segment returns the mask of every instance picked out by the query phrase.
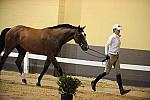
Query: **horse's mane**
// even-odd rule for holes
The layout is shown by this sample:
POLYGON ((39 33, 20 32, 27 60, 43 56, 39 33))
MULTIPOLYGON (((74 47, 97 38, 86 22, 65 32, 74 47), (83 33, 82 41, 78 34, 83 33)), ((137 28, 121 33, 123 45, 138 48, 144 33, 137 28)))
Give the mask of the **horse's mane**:
POLYGON ((51 29, 56 28, 69 28, 74 29, 78 27, 68 24, 59 24, 59 25, 51 27, 47 27, 51 29))

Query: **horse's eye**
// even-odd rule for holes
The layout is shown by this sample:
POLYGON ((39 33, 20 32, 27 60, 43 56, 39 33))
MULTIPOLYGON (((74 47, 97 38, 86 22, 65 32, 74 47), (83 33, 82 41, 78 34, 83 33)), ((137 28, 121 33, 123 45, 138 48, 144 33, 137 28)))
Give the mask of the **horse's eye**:
POLYGON ((86 37, 86 34, 84 32, 84 37, 86 37))

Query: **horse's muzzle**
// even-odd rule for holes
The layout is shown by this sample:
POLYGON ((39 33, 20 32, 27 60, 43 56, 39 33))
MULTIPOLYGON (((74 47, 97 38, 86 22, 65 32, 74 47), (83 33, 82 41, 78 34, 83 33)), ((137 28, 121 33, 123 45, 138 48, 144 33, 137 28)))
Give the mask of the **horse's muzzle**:
POLYGON ((89 46, 88 45, 80 44, 80 46, 83 51, 87 51, 89 48, 89 46))

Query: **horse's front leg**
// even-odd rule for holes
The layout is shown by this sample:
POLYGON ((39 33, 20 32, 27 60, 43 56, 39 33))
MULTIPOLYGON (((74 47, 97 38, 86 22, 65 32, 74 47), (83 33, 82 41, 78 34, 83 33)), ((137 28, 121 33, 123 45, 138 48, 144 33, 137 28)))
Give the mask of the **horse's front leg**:
POLYGON ((37 86, 41 86, 40 82, 43 76, 47 70, 50 64, 51 63, 49 59, 47 58, 45 62, 44 68, 43 69, 39 77, 38 78, 38 82, 36 84, 37 86))
POLYGON ((56 77, 63 76, 63 72, 60 66, 55 57, 49 57, 50 60, 54 66, 54 76, 56 77))

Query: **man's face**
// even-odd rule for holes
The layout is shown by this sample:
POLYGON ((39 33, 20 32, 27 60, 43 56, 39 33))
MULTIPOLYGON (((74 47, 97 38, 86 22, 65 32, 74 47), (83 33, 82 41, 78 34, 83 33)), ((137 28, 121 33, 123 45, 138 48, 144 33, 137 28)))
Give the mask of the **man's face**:
POLYGON ((114 31, 115 34, 119 35, 120 34, 120 30, 116 29, 114 31))

